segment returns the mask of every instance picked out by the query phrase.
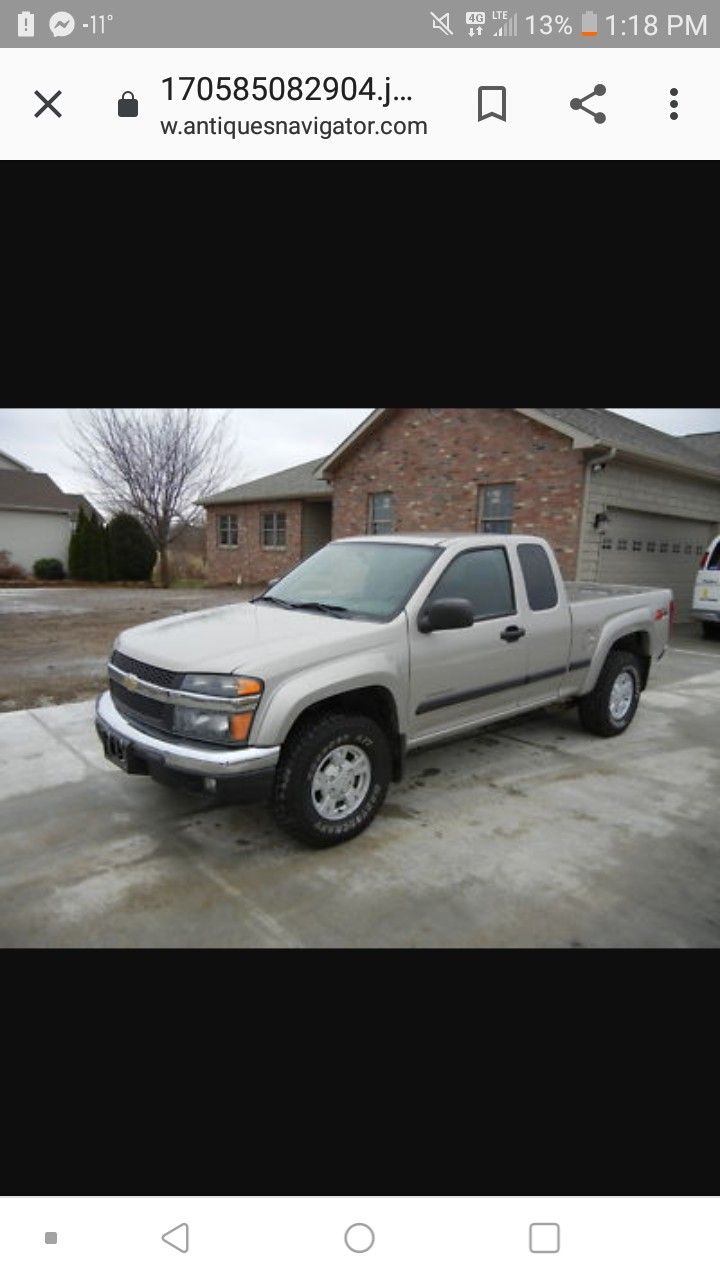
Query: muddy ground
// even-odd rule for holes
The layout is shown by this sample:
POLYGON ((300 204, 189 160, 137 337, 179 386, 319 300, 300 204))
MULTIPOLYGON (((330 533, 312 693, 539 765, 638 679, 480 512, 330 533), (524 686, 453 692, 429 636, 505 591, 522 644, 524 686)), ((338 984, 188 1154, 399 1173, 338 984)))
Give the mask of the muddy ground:
POLYGON ((0 590, 0 712, 86 700, 106 687, 105 665, 116 635, 125 628, 183 612, 192 611, 247 599, 253 592, 240 588, 216 589, 92 588, 41 588, 32 590, 8 588, 0 590))

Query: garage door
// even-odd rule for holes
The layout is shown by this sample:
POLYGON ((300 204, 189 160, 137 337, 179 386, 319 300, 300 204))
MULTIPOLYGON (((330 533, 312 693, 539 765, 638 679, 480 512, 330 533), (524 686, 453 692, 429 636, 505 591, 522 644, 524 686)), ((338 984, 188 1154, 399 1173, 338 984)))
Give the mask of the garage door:
POLYGON ((689 617, 695 580, 701 557, 713 535, 714 526, 707 522, 682 519, 617 508, 608 508, 609 523, 605 526, 601 543, 599 580, 608 583, 625 583, 672 588, 675 596, 678 620, 685 620, 689 617))

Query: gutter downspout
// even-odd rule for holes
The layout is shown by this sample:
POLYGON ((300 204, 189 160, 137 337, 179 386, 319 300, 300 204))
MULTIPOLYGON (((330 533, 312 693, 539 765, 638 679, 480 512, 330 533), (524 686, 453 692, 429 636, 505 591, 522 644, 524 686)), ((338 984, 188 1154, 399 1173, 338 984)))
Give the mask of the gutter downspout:
MULTIPOLYGON (((617 447, 611 447, 607 452, 588 461, 585 470, 585 479, 583 501, 580 525, 580 538, 579 555, 582 555, 586 534, 586 526, 590 496, 590 489, 592 469, 599 464, 605 465, 613 460, 617 453, 617 447)), ((597 576, 599 571, 601 534, 597 541, 597 552, 594 581, 598 581, 597 576)))

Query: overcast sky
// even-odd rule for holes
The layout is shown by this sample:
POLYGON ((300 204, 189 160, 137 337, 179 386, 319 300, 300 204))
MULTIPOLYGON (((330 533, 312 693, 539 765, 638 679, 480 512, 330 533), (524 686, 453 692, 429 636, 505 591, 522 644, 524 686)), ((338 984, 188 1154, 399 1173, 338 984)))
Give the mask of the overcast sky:
MULTIPOLYGON (((372 410, 366 409, 235 409, 230 411, 230 426, 236 442, 236 462, 228 482, 228 486, 328 454, 372 410)), ((37 471, 49 473, 62 489, 69 492, 92 492, 92 484, 84 473, 78 470, 70 448, 74 428, 69 410, 59 409, 0 409, 0 448, 37 471)), ((720 409, 617 409, 613 410, 673 434, 720 429, 720 409)), ((216 417, 216 411, 207 410, 209 417, 216 417)))

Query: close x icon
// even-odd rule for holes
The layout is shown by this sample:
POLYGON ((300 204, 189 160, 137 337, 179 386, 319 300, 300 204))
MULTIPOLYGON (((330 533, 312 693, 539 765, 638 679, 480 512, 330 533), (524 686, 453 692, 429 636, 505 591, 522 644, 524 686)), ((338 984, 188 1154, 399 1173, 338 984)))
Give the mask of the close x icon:
POLYGON ((54 104, 61 94, 61 90, 56 91, 50 98, 46 98, 40 91, 35 90, 35 95, 39 98, 43 105, 35 113, 35 119, 49 109, 60 119, 62 113, 56 108, 54 104))

